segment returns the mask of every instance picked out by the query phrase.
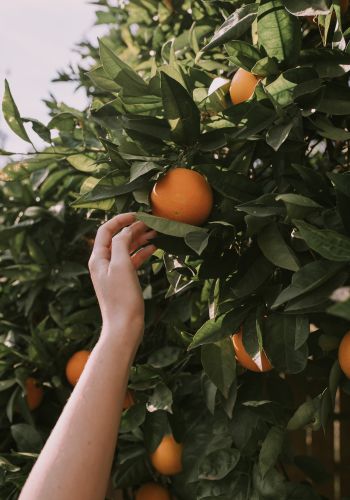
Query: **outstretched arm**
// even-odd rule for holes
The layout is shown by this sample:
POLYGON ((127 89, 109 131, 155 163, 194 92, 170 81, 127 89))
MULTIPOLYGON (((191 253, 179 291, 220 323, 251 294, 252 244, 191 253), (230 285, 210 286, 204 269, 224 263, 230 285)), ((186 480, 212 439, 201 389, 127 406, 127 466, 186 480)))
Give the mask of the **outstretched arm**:
POLYGON ((81 376, 34 466, 25 484, 20 496, 20 500, 104 500, 117 440, 119 426, 130 367, 143 334, 144 322, 144 303, 136 269, 155 251, 155 247, 147 242, 156 235, 153 231, 149 231, 142 222, 136 222, 133 214, 124 214, 115 217, 104 224, 98 230, 89 264, 92 279, 101 310, 103 325, 100 337, 92 352, 81 376))

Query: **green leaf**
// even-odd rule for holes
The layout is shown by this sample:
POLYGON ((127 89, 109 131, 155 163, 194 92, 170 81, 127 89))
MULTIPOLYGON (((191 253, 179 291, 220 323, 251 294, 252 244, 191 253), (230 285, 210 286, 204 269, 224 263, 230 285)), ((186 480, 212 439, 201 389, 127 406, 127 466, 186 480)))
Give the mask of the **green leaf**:
POLYGON ((31 118, 22 118, 22 122, 28 123, 26 122, 28 122, 32 124, 32 128, 34 131, 41 139, 50 144, 51 142, 51 134, 49 128, 39 121, 35 119, 31 118))
POLYGON ((107 211, 111 209, 114 204, 114 199, 84 201, 84 196, 92 193, 96 186, 99 184, 100 180, 94 177, 87 177, 81 185, 80 194, 83 196, 71 204, 76 208, 93 208, 107 211))
POLYGON ((146 449, 149 453, 153 453, 156 449, 160 443, 164 435, 168 434, 169 432, 168 414, 164 411, 156 411, 151 413, 147 413, 145 422, 144 431, 144 441, 146 449))
POLYGON ((100 182, 97 184, 95 186, 91 191, 84 194, 74 202, 71 205, 76 207, 82 203, 99 201, 104 200, 118 196, 130 193, 141 188, 145 186, 145 181, 141 179, 137 179, 133 181, 128 183, 121 183, 117 185, 113 185, 109 184, 107 185, 100 182))
POLYGON ((23 423, 11 425, 11 432, 12 436, 16 443, 17 447, 19 451, 30 452, 39 452, 43 445, 43 441, 41 436, 39 432, 31 425, 23 423))
POLYGON ((194 231, 196 232, 191 232, 186 234, 184 239, 186 244, 199 255, 201 255, 206 248, 208 244, 209 240, 209 236, 208 234, 203 232, 204 231, 194 231))
POLYGON ((287 139, 294 125, 292 121, 288 123, 284 123, 277 125, 275 125, 268 130, 266 136, 266 142, 277 152, 281 146, 287 139))
POLYGON ((258 9, 258 5, 252 2, 251 4, 245 5, 235 10, 234 13, 229 16, 215 34, 211 40, 202 50, 205 51, 223 44, 231 40, 239 39, 249 28, 252 24, 256 16, 258 9))
POLYGON ((5 380, 1 380, 0 383, 0 392, 6 390, 16 384, 17 381, 16 378, 12 378, 12 379, 5 380))
POLYGON ((275 75, 279 73, 279 69, 277 61, 275 58, 265 57, 256 62, 256 64, 251 68, 251 72, 257 76, 263 77, 275 75))
POLYGON ((102 65, 105 73, 123 89, 123 95, 128 96, 136 96, 148 94, 148 87, 142 78, 129 66, 125 63, 100 39, 100 56, 102 65))
POLYGON ((159 383, 154 389, 153 394, 149 398, 146 406, 148 411, 152 413, 159 410, 163 410, 172 413, 173 396, 171 390, 163 383, 159 383))
POLYGON ((258 12, 258 35, 259 43, 265 50, 269 57, 275 57, 279 62, 283 62, 288 65, 295 64, 299 56, 301 45, 301 31, 299 21, 286 10, 281 0, 261 0, 258 12))
POLYGON ((350 112, 350 88, 331 82, 325 87, 321 101, 318 103, 317 107, 318 111, 331 115, 348 115, 350 112))
POLYGON ((231 337, 215 343, 202 346, 201 358, 203 367, 210 380, 215 384, 225 397, 227 397, 231 386, 236 377, 236 364, 233 345, 231 337))
POLYGON ((259 464, 260 472, 263 478, 271 468, 275 466, 281 453, 283 445, 285 434, 284 430, 278 427, 274 426, 269 431, 267 435, 262 444, 259 456, 259 464))
POLYGON ((283 0, 283 3, 289 12, 296 16, 303 16, 303 17, 307 16, 324 15, 329 14, 330 10, 326 0, 283 0))
POLYGON ((248 269, 241 271, 234 282, 232 286, 232 291, 236 297, 244 297, 248 296, 263 284, 271 275, 274 269, 272 265, 265 257, 261 255, 250 265, 248 269))
POLYGON ((161 76, 161 85, 162 97, 165 115, 171 128, 172 137, 175 143, 190 145, 198 141, 200 133, 200 114, 197 107, 185 88, 179 83, 162 71, 161 76))
POLYGON ((184 238, 187 234, 195 232, 201 232, 204 234, 208 234, 206 229, 179 222, 178 222, 163 218, 154 216, 146 213, 139 212, 135 214, 135 215, 138 220, 142 220, 148 227, 153 229, 162 234, 184 238))
POLYGON ((99 168, 99 167, 96 163, 96 159, 94 159, 82 154, 78 154, 76 155, 68 156, 67 159, 68 162, 71 166, 80 171, 88 173, 92 172, 96 172, 99 168))
POLYGON ((13 472, 17 472, 21 471, 21 469, 20 467, 13 464, 3 457, 0 456, 0 470, 4 471, 13 472))
POLYGON ((240 202, 245 202, 253 199, 260 193, 259 185, 255 182, 251 181, 247 176, 229 171, 230 172, 218 171, 217 169, 209 168, 202 168, 207 177, 212 188, 217 191, 225 197, 240 202))
POLYGON ((155 368, 164 368, 170 366, 176 362, 179 358, 181 356, 182 350, 181 348, 173 346, 166 346, 160 348, 153 352, 152 352, 146 363, 155 368))
POLYGON ((138 428, 145 421, 146 413, 146 408, 144 404, 135 404, 125 411, 123 413, 121 420, 120 427, 119 431, 122 433, 126 433, 138 428))
POLYGON ((332 230, 326 229, 319 229, 301 220, 294 220, 293 222, 298 229, 301 236, 310 248, 318 253, 323 257, 329 260, 339 262, 346 262, 350 260, 350 238, 332 230))
POLYGON ((27 142, 31 143, 23 124, 23 121, 21 117, 18 109, 12 96, 8 82, 5 79, 5 91, 2 103, 2 109, 4 117, 7 123, 14 133, 27 142))
POLYGON ((234 310, 207 321, 201 326, 194 336, 190 345, 188 348, 189 350, 199 346, 211 343, 221 340, 226 337, 231 336, 236 332, 241 325, 245 317, 250 310, 244 307, 243 310, 234 310))
POLYGON ((312 119, 309 118, 310 122, 314 125, 317 130, 318 134, 323 137, 336 141, 346 141, 350 139, 350 132, 347 131, 332 124, 332 122, 325 116, 320 115, 312 119))
POLYGON ((300 64, 312 66, 317 72, 320 78, 333 78, 341 76, 350 71, 350 54, 346 52, 336 49, 324 48, 311 48, 302 50, 300 56, 300 64))
POLYGON ((257 48, 247 42, 239 40, 235 40, 226 44, 225 48, 228 54, 230 61, 237 66, 249 71, 252 69, 261 58, 261 54, 257 48))
POLYGON ((19 222, 14 225, 10 226, 2 226, 0 229, 0 242, 8 242, 8 239, 17 234, 25 230, 25 229, 38 223, 38 221, 30 220, 25 220, 20 222, 19 222))
POLYGON ((347 301, 337 303, 331 306, 327 309, 327 313, 344 319, 348 321, 350 321, 350 299, 346 300, 347 301))
POLYGON ((298 67, 300 68, 291 69, 284 72, 274 81, 265 87, 265 89, 281 107, 285 107, 293 103, 296 97, 310 93, 312 93, 320 88, 322 83, 314 69, 310 68, 306 68, 298 67))
POLYGON ((279 267, 293 271, 297 271, 299 267, 298 259, 293 251, 286 243, 280 232, 277 223, 272 223, 265 227, 258 235, 258 244, 262 252, 267 259, 278 267, 279 267))
POLYGON ((318 412, 319 408, 320 401, 318 397, 315 398, 308 401, 299 406, 299 407, 289 421, 287 427, 288 431, 297 430, 315 421, 316 416, 318 412))
POLYGON ((213 452, 206 456, 200 464, 199 469, 199 479, 214 481, 223 479, 225 477, 235 468, 239 461, 240 457, 240 451, 236 449, 221 449, 213 452))
POLYGON ((287 302, 306 293, 316 289, 335 275, 340 270, 340 265, 322 260, 319 260, 305 265, 301 268, 293 275, 291 284, 280 293, 271 308, 275 309, 287 302))
POLYGON ((94 85, 98 88, 108 92, 116 92, 120 91, 120 85, 113 81, 113 79, 109 78, 107 74, 102 67, 98 67, 86 73, 94 85))
POLYGON ((287 373, 298 373, 304 370, 307 362, 308 352, 307 344, 305 343, 298 349, 294 348, 298 342, 297 333, 299 320, 297 316, 278 315, 274 314, 266 319, 264 326, 264 348, 268 357, 271 361, 272 365, 278 370, 284 371, 287 373))

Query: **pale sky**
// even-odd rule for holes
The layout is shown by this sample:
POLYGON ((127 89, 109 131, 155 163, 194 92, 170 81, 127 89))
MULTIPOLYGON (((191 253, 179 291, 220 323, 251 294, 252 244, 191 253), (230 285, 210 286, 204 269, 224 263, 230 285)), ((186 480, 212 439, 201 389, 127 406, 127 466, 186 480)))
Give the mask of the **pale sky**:
MULTIPOLYGON (((83 91, 74 93, 74 85, 66 83, 51 83, 51 79, 55 77, 58 70, 66 69, 69 63, 76 63, 80 58, 73 50, 75 44, 86 38, 95 43, 105 27, 93 27, 96 6, 88 4, 88 0, 0 0, 0 89, 1 101, 4 90, 4 78, 8 79, 12 93, 22 116, 36 118, 46 124, 49 120, 45 105, 41 100, 49 97, 49 91, 60 101, 76 108, 83 108, 86 101, 83 91)), ((15 136, 4 121, 0 109, 0 146, 9 151, 20 152, 28 151, 28 144, 15 136)), ((41 143, 36 134, 29 132, 35 143, 39 148, 41 143)))

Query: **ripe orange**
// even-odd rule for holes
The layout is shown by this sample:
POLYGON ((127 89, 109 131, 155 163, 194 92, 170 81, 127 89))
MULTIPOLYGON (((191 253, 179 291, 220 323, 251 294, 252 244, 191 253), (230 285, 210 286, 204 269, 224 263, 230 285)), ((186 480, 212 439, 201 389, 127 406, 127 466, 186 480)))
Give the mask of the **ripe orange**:
POLYGON ((338 358, 340 366, 345 375, 349 378, 350 378, 350 331, 348 331, 344 336, 339 346, 338 353, 338 358))
POLYGON ((134 397, 132 391, 128 390, 127 390, 124 401, 123 406, 123 410, 129 409, 129 408, 135 404, 134 397))
POLYGON ((251 98, 260 79, 256 76, 249 72, 241 68, 235 73, 235 74, 231 82, 230 89, 229 88, 231 100, 233 104, 238 104, 246 101, 251 98))
POLYGON ((171 496, 168 490, 162 486, 158 484, 154 483, 146 483, 138 489, 136 493, 135 500, 171 500, 171 496))
POLYGON ((66 367, 66 375, 67 379, 72 386, 75 386, 78 380, 82 373, 86 363, 90 355, 90 351, 85 350, 81 350, 72 355, 68 361, 66 367))
POLYGON ((183 445, 176 442, 172 434, 164 436, 157 449, 150 456, 151 462, 154 468, 161 474, 170 476, 178 474, 182 471, 182 459, 183 445))
POLYGON ((236 357, 239 363, 245 368, 252 371, 257 372, 266 372, 272 370, 273 368, 271 364, 264 351, 263 351, 253 358, 249 355, 244 346, 242 337, 243 333, 242 327, 238 332, 233 335, 232 339, 235 351, 236 357))
POLYGON ((203 175, 195 171, 186 168, 178 167, 170 170, 156 182, 150 195, 153 215, 177 221, 195 225, 200 225, 204 223, 209 216, 213 206, 213 195, 211 187, 203 175))
POLYGON ((29 377, 25 380, 26 396, 26 401, 28 406, 31 411, 39 407, 42 401, 44 396, 44 392, 38 381, 34 377, 29 377))

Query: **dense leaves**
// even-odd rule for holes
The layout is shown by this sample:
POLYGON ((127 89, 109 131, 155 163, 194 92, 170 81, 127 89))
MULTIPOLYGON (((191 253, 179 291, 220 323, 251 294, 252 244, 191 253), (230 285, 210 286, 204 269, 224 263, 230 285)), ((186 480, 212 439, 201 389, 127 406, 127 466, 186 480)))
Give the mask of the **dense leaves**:
POLYGON ((157 231, 157 251, 139 275, 146 304, 145 337, 129 376, 136 404, 124 412, 112 475, 114 485, 128 491, 153 478, 148 456, 170 430, 184 444, 183 473, 167 483, 178 499, 318 499, 318 483, 327 476, 317 457, 300 456, 289 433, 307 427, 309 431, 327 427, 339 385, 349 390, 336 360, 339 341, 349 328, 350 315, 349 118, 349 13, 340 13, 339 2, 319 0, 206 1, 194 0, 109 2, 95 1, 97 22, 110 28, 97 45, 80 44, 82 63, 75 72, 60 73, 57 79, 79 81, 90 99, 90 108, 82 112, 52 100, 47 102, 52 117, 47 125, 21 116, 7 82, 3 102, 4 116, 12 131, 29 143, 32 132, 48 143, 45 150, 7 165, 1 173, 0 208, 0 489, 2 497, 14 500, 71 391, 65 376, 65 363, 74 351, 93 348, 100 332, 100 314, 86 267, 97 226, 112 214, 131 211, 157 231), (155 181, 172 166, 192 167, 206 176, 214 191, 214 208, 207 222, 200 228, 151 215, 149 194, 155 181), (243 327, 243 346, 252 357, 264 349, 275 370, 266 374, 247 372, 236 359, 231 336, 243 327), (248 101, 233 106, 227 91, 233 74, 240 67, 260 77, 254 95, 248 101), (31 374, 44 384, 44 402, 32 413, 25 401, 24 381, 31 374), (294 377, 299 376, 310 388, 301 404, 292 398, 294 377), (302 483, 280 473, 292 463, 302 471, 302 483), (85 71, 87 56, 91 70, 85 71))

